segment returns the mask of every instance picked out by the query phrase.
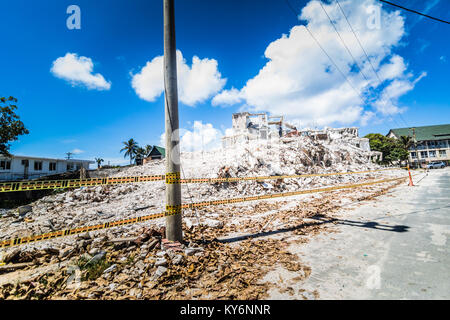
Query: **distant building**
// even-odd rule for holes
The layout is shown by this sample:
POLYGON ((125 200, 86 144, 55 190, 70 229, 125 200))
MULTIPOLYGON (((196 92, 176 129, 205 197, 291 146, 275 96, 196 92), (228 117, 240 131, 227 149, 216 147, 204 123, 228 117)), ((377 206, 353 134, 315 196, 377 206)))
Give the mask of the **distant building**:
POLYGON ((298 129, 284 120, 284 116, 270 116, 266 113, 257 113, 253 114, 246 112, 242 113, 236 113, 232 115, 232 128, 231 132, 222 138, 222 147, 227 148, 237 144, 241 144, 246 143, 251 140, 261 140, 284 139, 299 136, 307 136, 314 140, 321 140, 330 142, 336 140, 340 142, 368 152, 368 158, 374 161, 382 161, 382 152, 371 151, 370 146, 369 139, 359 137, 359 130, 357 127, 345 128, 325 128, 320 130, 306 129, 298 129))
POLYGON ((164 148, 157 146, 153 146, 152 150, 150 152, 148 157, 143 160, 143 162, 144 164, 152 160, 163 159, 164 159, 166 154, 164 148))
POLYGON ((0 156, 0 180, 7 181, 27 179, 34 179, 45 176, 80 170, 82 168, 89 169, 89 165, 95 161, 70 159, 59 159, 12 155, 11 157, 0 156))
POLYGON ((296 127, 284 121, 284 116, 270 116, 266 113, 253 113, 243 112, 241 113, 234 113, 232 116, 232 131, 233 133, 222 138, 222 144, 223 148, 227 148, 236 144, 240 144, 252 140, 269 140, 287 135, 298 131, 296 127))
POLYGON ((407 128, 391 129, 387 136, 393 138, 400 139, 401 136, 408 136, 415 139, 416 145, 411 146, 409 149, 409 158, 410 162, 417 165, 419 163, 422 165, 434 161, 442 161, 450 165, 450 124, 446 124, 444 125, 425 126, 412 128, 407 128))

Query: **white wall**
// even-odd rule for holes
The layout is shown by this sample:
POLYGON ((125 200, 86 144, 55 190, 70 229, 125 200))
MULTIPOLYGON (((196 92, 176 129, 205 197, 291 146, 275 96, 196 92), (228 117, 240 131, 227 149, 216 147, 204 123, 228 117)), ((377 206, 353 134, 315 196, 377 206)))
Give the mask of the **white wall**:
POLYGON ((17 180, 24 179, 25 168, 21 161, 26 159, 29 161, 28 172, 28 179, 33 179, 45 176, 67 172, 67 163, 74 163, 75 165, 74 170, 78 169, 77 168, 76 164, 89 170, 89 162, 84 162, 73 160, 42 159, 24 158, 16 158, 10 159, 0 158, 0 160, 11 160, 11 170, 0 170, 0 180, 17 180), (34 168, 35 162, 42 162, 42 170, 35 170, 34 168), (49 169, 50 163, 56 163, 56 170, 51 172, 49 169))

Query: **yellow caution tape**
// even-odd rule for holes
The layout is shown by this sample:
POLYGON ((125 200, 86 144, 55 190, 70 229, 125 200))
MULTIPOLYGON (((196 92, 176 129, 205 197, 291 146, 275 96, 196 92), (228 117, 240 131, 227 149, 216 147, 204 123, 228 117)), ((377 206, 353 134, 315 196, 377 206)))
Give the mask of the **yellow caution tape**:
POLYGON ((365 171, 316 174, 289 175, 277 176, 242 177, 226 178, 200 178, 180 179, 180 173, 170 173, 166 175, 135 176, 127 177, 117 177, 97 178, 81 179, 36 181, 4 182, 0 183, 0 193, 39 190, 74 188, 98 186, 103 185, 111 185, 133 183, 139 183, 157 181, 165 181, 169 184, 176 183, 188 184, 193 183, 221 183, 243 181, 256 181, 282 179, 331 176, 358 174, 384 171, 389 170, 395 170, 400 168, 386 168, 388 169, 369 170, 365 171))
POLYGON ((126 219, 90 226, 86 226, 63 230, 37 235, 0 241, 0 248, 6 248, 19 245, 41 241, 78 234, 121 226, 139 223, 172 215, 181 213, 182 208, 190 208, 203 207, 213 205, 233 204, 242 202, 292 196, 296 195, 307 194, 355 188, 407 179, 407 177, 400 178, 386 179, 377 181, 355 184, 322 188, 304 190, 284 193, 272 194, 257 196, 245 197, 230 199, 206 201, 202 202, 185 204, 178 206, 166 206, 166 212, 126 219))
POLYGON ((166 212, 165 210, 166 216, 176 215, 182 213, 182 205, 176 205, 174 206, 166 205, 166 212))
POLYGON ((180 172, 177 172, 173 173, 167 173, 165 176, 165 180, 166 184, 175 184, 180 183, 180 172))
POLYGON ((11 192, 35 190, 57 189, 70 188, 75 188, 96 186, 103 185, 112 185, 130 183, 135 183, 155 181, 162 181, 166 177, 163 175, 155 175, 153 176, 118 177, 98 178, 81 179, 63 180, 31 181, 9 182, 0 183, 0 192, 11 192))

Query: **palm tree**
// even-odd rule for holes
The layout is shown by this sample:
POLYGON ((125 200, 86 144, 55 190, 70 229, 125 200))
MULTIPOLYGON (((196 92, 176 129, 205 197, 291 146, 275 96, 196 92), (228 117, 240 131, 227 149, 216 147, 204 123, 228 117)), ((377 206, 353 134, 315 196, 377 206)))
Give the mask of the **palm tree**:
POLYGON ((145 157, 148 157, 149 156, 151 151, 153 148, 153 146, 149 145, 147 145, 144 147, 145 151, 145 157))
MULTIPOLYGON (((135 158, 136 160, 136 165, 137 163, 138 165, 137 160, 138 159, 143 160, 146 156, 146 151, 145 149, 141 147, 137 147, 136 150, 135 158)), ((142 161, 139 163, 140 164, 142 164, 142 161)))
POLYGON ((96 163, 97 161, 98 169, 101 168, 101 163, 104 162, 104 159, 100 158, 95 158, 96 163))
POLYGON ((401 142, 404 147, 408 150, 414 145, 414 141, 413 141, 412 137, 408 136, 401 136, 400 139, 401 142))
MULTIPOLYGON (((401 136, 400 139, 400 141, 403 146, 408 153, 409 153, 409 149, 413 146, 414 146, 414 139, 410 136, 401 136)), ((410 166, 411 164, 409 159, 409 155, 407 160, 409 164, 410 166)))
POLYGON ((130 164, 132 164, 132 161, 135 157, 138 146, 137 142, 133 139, 132 138, 127 141, 126 141, 122 143, 126 146, 120 150, 120 152, 125 151, 124 158, 129 157, 130 159, 130 164))

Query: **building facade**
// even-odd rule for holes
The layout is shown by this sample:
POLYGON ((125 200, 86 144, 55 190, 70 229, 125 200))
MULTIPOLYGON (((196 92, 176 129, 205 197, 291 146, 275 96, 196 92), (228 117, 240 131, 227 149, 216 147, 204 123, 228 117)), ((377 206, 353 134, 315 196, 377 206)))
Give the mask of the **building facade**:
POLYGON ((89 165, 95 161, 71 159, 58 159, 23 156, 13 156, 10 157, 0 156, 0 180, 5 181, 10 181, 28 179, 34 179, 45 176, 80 170, 82 168, 89 169, 89 165))
POLYGON ((409 161, 415 166, 419 165, 422 166, 430 162, 438 161, 442 161, 449 165, 450 165, 450 124, 445 125, 425 126, 421 127, 407 128, 391 129, 387 136, 393 138, 400 139, 401 136, 408 136, 412 138, 415 143, 409 148, 409 161))
POLYGON ((153 147, 149 154, 147 158, 144 158, 141 164, 145 164, 153 160, 160 160, 165 158, 165 148, 157 146, 153 146, 153 147))

